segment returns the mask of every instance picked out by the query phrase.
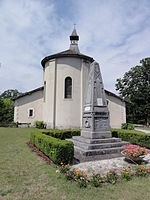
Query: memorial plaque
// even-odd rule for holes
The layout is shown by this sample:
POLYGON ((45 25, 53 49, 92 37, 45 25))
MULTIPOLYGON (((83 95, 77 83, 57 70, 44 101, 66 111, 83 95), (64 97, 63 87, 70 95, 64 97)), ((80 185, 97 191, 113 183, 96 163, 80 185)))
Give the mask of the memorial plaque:
POLYGON ((103 130, 101 131, 108 130, 108 118, 97 118, 99 119, 95 119, 95 129, 96 131, 101 130, 99 131, 103 130))
POLYGON ((103 106, 103 103, 102 98, 97 98, 97 105, 99 106, 103 106))
POLYGON ((86 107, 85 106, 84 111, 90 111, 90 107, 88 107, 90 106, 86 107))

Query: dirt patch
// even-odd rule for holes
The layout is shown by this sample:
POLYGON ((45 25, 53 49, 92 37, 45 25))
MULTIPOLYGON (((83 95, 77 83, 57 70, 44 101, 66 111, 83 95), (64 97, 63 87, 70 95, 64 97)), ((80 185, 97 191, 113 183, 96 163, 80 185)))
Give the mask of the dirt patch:
POLYGON ((50 159, 49 157, 48 157, 35 146, 29 141, 25 144, 27 144, 33 153, 34 151, 38 156, 42 157, 43 160, 49 165, 53 163, 50 159))

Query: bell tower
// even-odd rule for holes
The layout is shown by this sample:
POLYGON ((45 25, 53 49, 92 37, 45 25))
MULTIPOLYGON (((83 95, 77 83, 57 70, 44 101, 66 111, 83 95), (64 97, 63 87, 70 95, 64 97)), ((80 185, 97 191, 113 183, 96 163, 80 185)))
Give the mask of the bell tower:
POLYGON ((80 53, 78 46, 79 36, 77 34, 76 27, 75 29, 75 25, 74 23, 74 28, 71 35, 70 36, 70 50, 77 54, 78 53, 80 53))

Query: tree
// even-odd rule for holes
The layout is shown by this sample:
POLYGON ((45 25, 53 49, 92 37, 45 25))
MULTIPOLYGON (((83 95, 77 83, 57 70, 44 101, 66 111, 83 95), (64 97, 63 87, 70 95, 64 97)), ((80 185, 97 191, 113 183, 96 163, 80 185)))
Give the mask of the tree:
POLYGON ((21 94, 23 94, 17 91, 19 90, 14 90, 10 89, 12 90, 7 90, 3 92, 0 96, 0 123, 4 124, 8 124, 12 122, 14 117, 14 104, 13 99, 20 95, 21 94))
POLYGON ((2 110, 3 106, 3 102, 0 98, 0 123, 2 121, 3 109, 2 110))
POLYGON ((21 94, 18 90, 14 89, 16 90, 11 89, 4 91, 0 96, 0 98, 8 98, 12 99, 17 97, 22 94, 22 92, 21 94))
POLYGON ((127 120, 128 122, 137 123, 143 123, 147 124, 148 127, 150 123, 150 58, 145 58, 140 61, 141 65, 136 66, 132 68, 127 72, 124 75, 122 79, 117 79, 116 89, 118 90, 120 95, 127 101, 127 120))
POLYGON ((0 99, 0 123, 11 123, 13 121, 14 113, 14 102, 9 98, 2 98, 4 99, 0 99))

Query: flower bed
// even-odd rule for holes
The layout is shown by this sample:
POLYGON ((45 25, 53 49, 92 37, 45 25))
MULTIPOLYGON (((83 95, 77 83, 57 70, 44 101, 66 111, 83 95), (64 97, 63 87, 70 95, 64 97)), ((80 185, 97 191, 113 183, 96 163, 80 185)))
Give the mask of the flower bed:
POLYGON ((125 145, 124 147, 124 151, 123 149, 122 153, 125 157, 125 158, 130 160, 134 162, 140 162, 144 159, 142 158, 149 153, 149 150, 143 147, 141 147, 137 145, 129 144, 130 145, 125 145))
POLYGON ((97 174, 93 174, 92 176, 88 176, 87 172, 83 171, 81 171, 78 169, 71 170, 71 169, 69 165, 65 165, 62 163, 61 163, 62 165, 56 171, 56 173, 63 173, 65 176, 67 180, 74 181, 78 184, 80 188, 89 186, 100 187, 101 187, 108 184, 115 184, 123 180, 129 181, 130 180, 134 177, 137 176, 149 176, 150 174, 150 168, 145 166, 146 165, 137 165, 133 167, 128 167, 124 168, 117 173, 117 171, 116 170, 112 170, 108 171, 105 175, 97 174))

